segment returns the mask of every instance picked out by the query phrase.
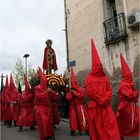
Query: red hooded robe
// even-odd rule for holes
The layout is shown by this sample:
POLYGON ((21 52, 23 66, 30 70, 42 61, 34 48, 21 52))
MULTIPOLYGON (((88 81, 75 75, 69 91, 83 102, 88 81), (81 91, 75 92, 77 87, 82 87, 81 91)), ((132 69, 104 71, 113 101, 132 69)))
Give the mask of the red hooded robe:
POLYGON ((5 96, 6 106, 5 111, 6 109, 5 120, 12 120, 16 121, 18 116, 18 107, 19 103, 18 105, 19 101, 19 93, 14 84, 13 78, 12 77, 12 73, 10 76, 10 85, 7 91, 6 93, 5 91, 5 96))
POLYGON ((80 130, 80 131, 84 131, 88 130, 87 119, 87 110, 84 104, 84 97, 85 97, 83 89, 79 86, 78 85, 76 81, 75 75, 73 69, 71 69, 71 88, 75 88, 77 90, 73 91, 69 91, 71 92, 67 94, 66 97, 67 100, 70 101, 69 113, 70 121, 70 126, 71 130, 79 130, 78 124, 79 122, 80 130), (75 100, 75 104, 74 105, 74 100, 75 100), (77 111, 77 116, 76 113, 76 109, 77 111), (76 103, 76 107, 75 109, 75 105, 76 103), (74 97, 75 99, 73 99, 74 97))
POLYGON ((40 68, 39 67, 38 73, 39 71, 40 81, 40 86, 39 84, 36 88, 35 86, 35 92, 34 107, 35 117, 37 122, 39 134, 40 136, 40 140, 44 140, 44 138, 48 137, 52 137, 54 134, 53 125, 53 121, 51 113, 51 108, 50 104, 49 95, 46 90, 47 90, 46 82, 46 78, 42 72, 40 68))
POLYGON ((136 104, 138 100, 138 95, 139 97, 138 91, 134 88, 134 84, 131 72, 125 60, 122 55, 121 53, 120 55, 121 64, 122 72, 122 79, 120 83, 118 91, 118 95, 120 100, 120 103, 119 103, 116 116, 118 124, 120 130, 121 136, 134 136, 139 137, 140 135, 139 127, 140 125, 140 119, 139 121, 140 112, 139 108, 136 104))
POLYGON ((17 126, 32 126, 34 124, 33 109, 33 94, 31 92, 29 83, 28 83, 26 75, 24 73, 24 79, 25 89, 22 93, 20 99, 20 110, 17 122, 17 126))
POLYGON ((111 107, 110 102, 112 95, 112 89, 107 77, 104 72, 102 66, 101 62, 94 44, 93 40, 91 40, 92 56, 92 72, 87 75, 85 82, 85 87, 87 96, 89 99, 90 100, 88 106, 88 118, 89 130, 90 140, 120 140, 120 135, 118 127, 115 116, 113 112, 111 107))
POLYGON ((6 92, 8 92, 8 75, 6 75, 6 78, 5 85, 2 92, 1 97, 1 120, 6 120, 6 101, 7 103, 6 94, 7 96, 6 92))

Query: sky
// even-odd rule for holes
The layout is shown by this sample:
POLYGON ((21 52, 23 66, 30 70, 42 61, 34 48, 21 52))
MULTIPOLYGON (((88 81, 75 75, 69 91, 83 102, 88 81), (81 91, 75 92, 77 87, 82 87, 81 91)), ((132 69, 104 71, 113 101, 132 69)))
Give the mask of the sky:
POLYGON ((53 46, 52 46, 56 53, 57 62, 58 66, 58 70, 57 73, 59 74, 63 73, 66 68, 66 50, 65 33, 63 30, 65 29, 64 8, 64 0, 0 0, 0 76, 2 72, 4 75, 8 74, 13 71, 16 62, 18 58, 22 59, 24 64, 25 59, 23 57, 26 53, 30 55, 28 59, 28 63, 30 63, 35 70, 38 66, 42 67, 43 59, 44 48, 46 47, 45 41, 50 38, 53 42, 53 46))

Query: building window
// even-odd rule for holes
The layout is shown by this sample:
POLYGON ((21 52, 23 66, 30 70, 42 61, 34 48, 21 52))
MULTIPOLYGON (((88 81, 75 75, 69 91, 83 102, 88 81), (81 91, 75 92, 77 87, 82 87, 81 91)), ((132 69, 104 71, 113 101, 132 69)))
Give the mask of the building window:
POLYGON ((105 43, 108 44, 112 44, 117 42, 127 37, 127 33, 125 19, 124 13, 121 13, 119 14, 115 17, 109 19, 103 22, 105 35, 105 43))
POLYGON ((108 19, 103 22, 104 29, 105 41, 105 43, 108 44, 106 45, 115 43, 127 37, 127 32, 126 28, 125 17, 124 13, 117 14, 116 3, 115 5, 115 0, 106 0, 107 4, 106 2, 106 6, 107 10, 106 8, 107 14, 106 12, 107 16, 106 16, 107 18, 108 19))

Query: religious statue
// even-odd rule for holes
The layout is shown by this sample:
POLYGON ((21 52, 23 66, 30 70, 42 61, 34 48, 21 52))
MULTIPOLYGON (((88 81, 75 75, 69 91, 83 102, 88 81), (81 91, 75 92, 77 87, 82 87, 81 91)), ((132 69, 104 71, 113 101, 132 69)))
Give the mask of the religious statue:
POLYGON ((43 64, 44 74, 46 70, 46 74, 51 74, 52 72, 52 68, 54 70, 54 74, 55 72, 58 68, 57 69, 56 55, 54 49, 52 47, 52 41, 49 39, 45 42, 47 46, 46 47, 44 50, 44 55, 43 64))

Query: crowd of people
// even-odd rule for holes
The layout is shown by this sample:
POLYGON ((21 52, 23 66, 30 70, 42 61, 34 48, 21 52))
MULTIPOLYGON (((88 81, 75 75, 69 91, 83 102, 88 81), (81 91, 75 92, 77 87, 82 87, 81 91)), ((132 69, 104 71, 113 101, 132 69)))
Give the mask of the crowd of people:
MULTIPOLYGON (((112 88, 110 83, 103 69, 102 64, 95 46, 93 40, 91 40, 92 64, 92 70, 87 76, 85 80, 84 88, 80 87, 77 83, 75 75, 73 69, 71 69, 70 86, 68 91, 67 89, 66 99, 70 104, 69 109, 70 131, 70 136, 75 136, 77 131, 79 131, 79 135, 81 135, 82 131, 86 133, 89 136, 90 140, 122 140, 126 137, 132 137, 130 136, 139 137, 140 135, 139 128, 140 122, 139 118, 140 112, 139 108, 137 105, 139 93, 135 88, 131 72, 122 54, 120 54, 121 65, 122 71, 122 79, 119 86, 118 93, 119 100, 120 100, 117 111, 116 116, 115 115, 110 104, 112 96, 112 88), (89 100, 88 107, 86 107, 84 100, 86 95, 89 100)), ((21 132, 24 126, 35 129, 36 124, 40 136, 40 140, 46 140, 54 137, 54 131, 55 125, 59 125, 60 121, 60 116, 58 108, 59 97, 58 96, 59 93, 54 89, 48 86, 46 78, 44 74, 40 68, 38 68, 38 72, 40 79, 40 84, 35 87, 34 93, 33 94, 25 74, 24 77, 25 90, 20 94, 15 85, 11 74, 10 76, 10 84, 8 84, 8 75, 6 78, 5 86, 0 97, 1 101, 1 120, 5 122, 10 128, 13 121, 15 126, 19 126, 19 131, 21 132)), ((47 74, 50 70, 46 71, 47 74)))
POLYGON ((5 122, 5 124, 9 126, 10 128, 13 122, 15 126, 19 126, 19 132, 21 132, 24 126, 29 127, 33 130, 35 129, 35 125, 37 125, 40 136, 40 139, 43 140, 50 138, 54 136, 54 131, 55 125, 59 125, 60 121, 60 116, 58 110, 58 93, 54 90, 51 88, 47 87, 45 75, 43 73, 40 68, 38 68, 38 72, 40 77, 40 84, 35 87, 34 93, 31 92, 31 89, 29 83, 28 83, 26 75, 24 75, 24 78, 25 90, 20 94, 16 87, 15 87, 13 79, 11 73, 10 79, 10 83, 8 86, 8 76, 6 76, 6 83, 1 95, 1 120, 5 122))

